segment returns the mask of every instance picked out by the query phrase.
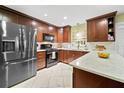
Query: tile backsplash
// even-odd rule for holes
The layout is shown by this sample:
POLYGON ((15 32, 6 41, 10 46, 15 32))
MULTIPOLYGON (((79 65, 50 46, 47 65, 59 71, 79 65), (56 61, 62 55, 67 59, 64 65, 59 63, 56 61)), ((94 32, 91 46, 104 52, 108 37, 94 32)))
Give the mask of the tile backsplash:
MULTIPOLYGON (((88 49, 94 50, 97 44, 98 45, 104 45, 105 46, 107 50, 115 50, 115 42, 86 42, 85 45, 81 43, 71 42, 73 43, 51 43, 53 46, 53 48, 64 48, 75 49, 79 49, 77 48, 81 49, 85 47, 83 46, 87 46, 88 49)), ((43 43, 37 43, 37 49, 39 49, 39 45, 43 43)))
MULTIPOLYGON (((93 49, 97 46, 95 45, 104 45, 105 46, 107 50, 115 50, 115 42, 86 42, 85 46, 86 44, 87 46, 87 48, 89 49, 93 49)), ((57 48, 66 48, 77 49, 78 48, 78 44, 74 42, 75 43, 54 43, 53 46, 57 48)), ((84 44, 79 44, 79 47, 80 49, 83 48, 84 44)))

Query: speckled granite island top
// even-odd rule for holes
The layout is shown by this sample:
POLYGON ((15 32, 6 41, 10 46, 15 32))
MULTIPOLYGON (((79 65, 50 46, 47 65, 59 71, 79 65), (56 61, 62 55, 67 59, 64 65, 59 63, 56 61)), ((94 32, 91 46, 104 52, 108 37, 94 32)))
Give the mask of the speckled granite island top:
POLYGON ((82 70, 92 73, 108 78, 114 80, 124 83, 124 58, 117 54, 116 52, 112 51, 106 51, 110 53, 110 57, 107 59, 103 59, 98 57, 97 52, 98 51, 92 51, 83 56, 75 60, 68 64, 70 65, 81 70, 82 70))

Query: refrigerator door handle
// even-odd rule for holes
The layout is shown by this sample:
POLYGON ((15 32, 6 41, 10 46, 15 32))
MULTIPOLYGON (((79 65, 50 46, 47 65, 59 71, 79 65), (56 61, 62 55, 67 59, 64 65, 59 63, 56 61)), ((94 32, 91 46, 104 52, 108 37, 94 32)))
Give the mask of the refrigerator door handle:
POLYGON ((15 43, 16 51, 19 52, 19 37, 16 36, 15 41, 15 43))
POLYGON ((26 36, 24 28, 22 29, 23 37, 23 58, 25 58, 26 54, 26 46, 27 48, 26 40, 26 36))
POLYGON ((22 37, 21 32, 21 28, 19 28, 19 48, 18 46, 19 50, 19 51, 21 55, 21 35, 22 37))
POLYGON ((28 56, 30 59, 31 50, 30 49, 32 48, 31 45, 32 44, 31 39, 31 32, 29 32, 29 47, 28 52, 28 56))
POLYGON ((6 37, 7 36, 6 23, 6 21, 2 21, 2 25, 3 35, 1 36, 6 37))
POLYGON ((37 30, 36 28, 33 36, 33 54, 32 52, 33 56, 32 54, 33 58, 35 55, 35 46, 36 40, 37 30))

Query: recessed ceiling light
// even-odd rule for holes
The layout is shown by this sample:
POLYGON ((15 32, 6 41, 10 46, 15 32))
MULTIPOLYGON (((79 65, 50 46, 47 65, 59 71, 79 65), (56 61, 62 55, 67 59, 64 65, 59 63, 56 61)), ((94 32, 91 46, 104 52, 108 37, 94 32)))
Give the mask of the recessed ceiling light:
POLYGON ((36 22, 34 21, 33 20, 32 25, 36 25, 36 22))
POLYGON ((63 28, 60 28, 61 31, 63 31, 63 28))
POLYGON ((48 16, 45 12, 44 16, 47 17, 48 16))
POLYGON ((51 26, 48 27, 49 30, 53 30, 53 27, 51 26))
POLYGON ((63 19, 66 20, 67 18, 67 16, 64 16, 63 19))

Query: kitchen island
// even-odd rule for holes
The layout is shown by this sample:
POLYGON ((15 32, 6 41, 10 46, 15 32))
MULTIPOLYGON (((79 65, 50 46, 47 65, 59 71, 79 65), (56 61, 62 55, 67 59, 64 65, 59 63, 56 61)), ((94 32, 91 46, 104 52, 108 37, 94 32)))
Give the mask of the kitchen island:
POLYGON ((124 87, 124 58, 117 54, 116 52, 112 51, 106 51, 110 53, 110 57, 107 59, 99 58, 97 54, 98 51, 90 51, 90 52, 73 61, 68 64, 72 66, 73 66, 73 87, 76 88, 82 88, 80 87, 89 88, 100 88, 98 87, 102 88, 106 88, 111 87, 109 88, 118 87, 124 87))

